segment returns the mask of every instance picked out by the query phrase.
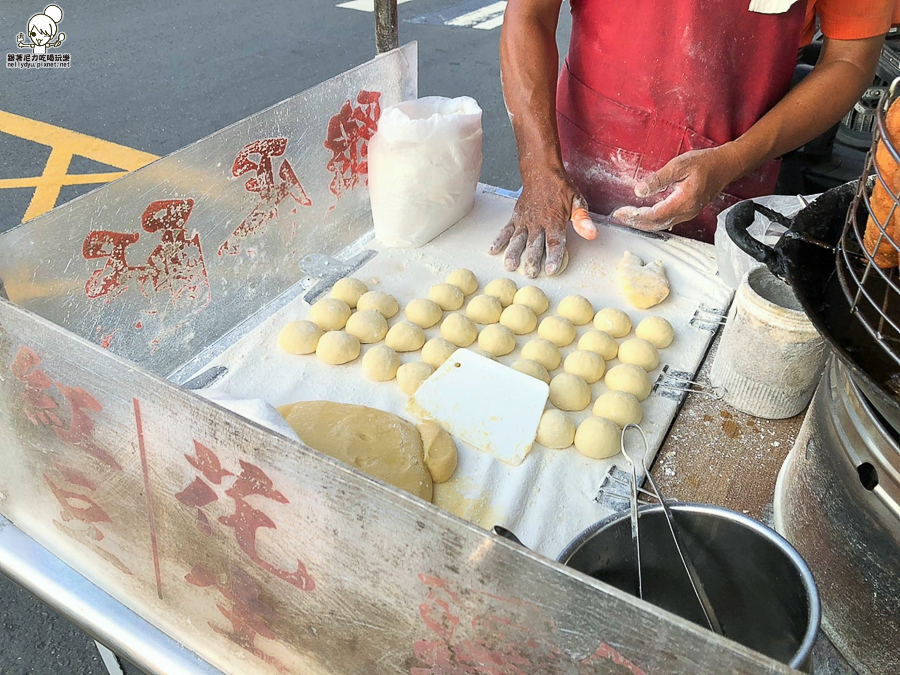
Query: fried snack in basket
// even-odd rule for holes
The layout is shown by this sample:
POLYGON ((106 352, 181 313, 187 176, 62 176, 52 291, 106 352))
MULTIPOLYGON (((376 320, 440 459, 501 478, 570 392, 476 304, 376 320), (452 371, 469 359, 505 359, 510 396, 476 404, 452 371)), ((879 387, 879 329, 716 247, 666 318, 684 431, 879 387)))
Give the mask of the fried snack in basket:
MULTIPOLYGON (((880 181, 876 179, 874 188, 870 199, 871 205, 871 214, 868 219, 864 239, 865 246, 869 253, 874 255, 874 262, 882 269, 897 267, 900 263, 897 250, 891 241, 900 244, 900 230, 897 225, 900 214, 900 205, 895 210, 888 223, 888 216, 894 203, 893 199, 885 190, 880 181), (875 249, 882 233, 872 216, 873 214, 884 227, 887 235, 875 249)), ((900 168, 891 155, 882 138, 876 147, 875 164, 888 187, 895 195, 900 193, 900 168)), ((900 144, 900 105, 894 104, 889 109, 886 118, 886 135, 896 147, 900 144)))

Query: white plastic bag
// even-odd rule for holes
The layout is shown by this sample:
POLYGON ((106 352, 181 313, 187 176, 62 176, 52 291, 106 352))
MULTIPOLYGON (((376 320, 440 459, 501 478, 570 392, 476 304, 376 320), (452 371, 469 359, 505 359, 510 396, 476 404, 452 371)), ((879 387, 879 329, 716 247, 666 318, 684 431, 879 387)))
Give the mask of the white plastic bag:
POLYGON ((474 204, 474 196, 482 165, 482 110, 473 98, 426 97, 392 106, 383 111, 368 148, 368 182, 375 233, 378 240, 389 247, 419 247, 430 241, 468 214, 474 204))

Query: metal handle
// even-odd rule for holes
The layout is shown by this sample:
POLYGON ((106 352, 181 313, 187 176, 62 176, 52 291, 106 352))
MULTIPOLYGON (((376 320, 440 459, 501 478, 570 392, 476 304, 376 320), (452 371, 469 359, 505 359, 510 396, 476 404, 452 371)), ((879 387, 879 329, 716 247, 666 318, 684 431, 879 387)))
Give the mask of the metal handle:
POLYGON ((375 18, 376 48, 378 53, 380 54, 390 51, 399 47, 397 0, 375 0, 375 18))
POLYGON ((738 247, 756 260, 764 264, 774 275, 784 278, 786 271, 785 264, 775 249, 757 240, 749 234, 748 229, 753 222, 756 212, 760 212, 767 217, 789 228, 792 222, 779 213, 757 204, 750 199, 736 204, 726 215, 726 232, 738 247))

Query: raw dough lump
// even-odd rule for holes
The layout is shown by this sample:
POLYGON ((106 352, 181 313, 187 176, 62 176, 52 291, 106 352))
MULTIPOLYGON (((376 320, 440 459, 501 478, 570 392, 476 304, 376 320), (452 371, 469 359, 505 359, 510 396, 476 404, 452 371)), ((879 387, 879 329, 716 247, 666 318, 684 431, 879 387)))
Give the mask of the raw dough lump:
POLYGON ((459 347, 467 347, 473 343, 477 337, 477 329, 472 321, 461 314, 455 313, 446 317, 442 323, 440 328, 441 336, 449 341, 459 347))
POLYGON ((550 383, 549 401, 556 407, 562 410, 573 411, 583 410, 591 403, 591 389, 581 377, 568 373, 560 373, 553 377, 550 383))
POLYGON ((280 347, 286 352, 299 355, 315 353, 318 342, 324 332, 321 328, 311 321, 297 321, 286 324, 279 334, 277 340, 280 347))
POLYGON ((522 358, 536 361, 549 371, 555 370, 559 365, 561 361, 561 355, 557 346, 551 341, 544 339, 535 339, 528 342, 523 348, 521 354, 522 358))
POLYGON ((457 350, 457 346, 442 337, 437 337, 429 340, 423 346, 421 355, 422 361, 436 369, 441 365, 457 350))
POLYGON ((351 308, 343 301, 330 298, 326 298, 318 301, 311 308, 309 316, 310 320, 326 331, 335 331, 344 328, 351 314, 351 308))
POLYGON ((429 298, 441 307, 441 309, 450 311, 457 310, 462 306, 464 299, 464 293, 457 287, 448 283, 443 283, 432 286, 429 291, 429 298))
POLYGON ((555 316, 551 316, 542 320, 538 329, 539 337, 549 340, 559 347, 563 347, 568 345, 576 338, 576 331, 574 326, 569 320, 562 317, 555 316))
POLYGON ((557 313, 561 316, 571 321, 574 325, 579 326, 590 323, 594 316, 593 308, 590 302, 582 296, 578 295, 571 295, 564 298, 560 303, 557 309, 557 313))
POLYGON ((575 435, 574 442, 576 449, 585 456, 596 459, 605 459, 618 454, 621 450, 621 431, 617 425, 611 421, 600 417, 589 417, 579 425, 575 435))
POLYGON ((551 379, 547 369, 537 361, 530 359, 522 359, 515 362, 512 367, 516 370, 549 384, 551 379))
POLYGON ((608 333, 598 330, 591 330, 583 335, 578 342, 578 348, 584 350, 595 352, 607 361, 616 358, 618 351, 618 344, 608 333))
POLYGON ((653 371, 659 364, 659 354, 655 346, 648 341, 638 338, 633 338, 623 342, 619 348, 618 358, 621 363, 637 365, 647 371, 653 371))
POLYGON ((330 297, 345 302, 350 308, 356 308, 359 298, 368 291, 367 286, 360 280, 353 278, 344 278, 338 280, 331 289, 330 297))
POLYGON ((583 379, 589 384, 596 382, 602 378, 606 369, 605 362, 602 357, 594 352, 580 349, 574 351, 565 358, 564 367, 565 372, 577 375, 583 379))
POLYGON ((507 327, 497 324, 491 324, 483 329, 478 338, 478 346, 494 356, 502 356, 511 353, 516 347, 516 340, 514 334, 507 327))
POLYGON ((389 294, 381 291, 368 291, 359 298, 357 305, 357 310, 375 310, 381 313, 387 319, 392 318, 399 310, 399 306, 395 298, 389 294))
POLYGON ((469 319, 478 324, 492 324, 497 323, 503 310, 499 299, 491 295, 478 295, 471 299, 466 308, 466 314, 469 319))
POLYGON ((646 340, 659 349, 663 349, 669 346, 674 339, 674 330, 671 325, 666 319, 656 316, 650 316, 641 321, 638 325, 635 331, 635 335, 639 338, 646 340))
POLYGON ((424 329, 432 327, 440 321, 443 315, 441 308, 438 304, 431 300, 423 298, 418 298, 411 301, 406 307, 404 311, 405 315, 408 320, 424 329))
POLYGON ((546 410, 542 415, 537 432, 536 439, 537 443, 548 448, 559 449, 567 448, 572 445, 576 431, 574 423, 566 414, 558 410, 546 410))
POLYGON ((642 404, 632 394, 620 391, 607 391, 596 400, 592 411, 595 416, 610 420, 622 428, 628 424, 639 424, 643 416, 642 404))
POLYGON ((473 353, 493 361, 497 360, 495 356, 490 352, 486 350, 482 349, 478 347, 470 347, 469 350, 473 353))
POLYGON ((399 357, 393 349, 385 345, 377 345, 366 352, 362 360, 363 373, 370 379, 376 381, 388 381, 394 378, 401 364, 399 357))
POLYGON ((484 290, 485 294, 497 297, 500 301, 502 306, 506 307, 513 303, 514 297, 517 291, 517 285, 513 280, 506 278, 498 278, 488 283, 484 290))
POLYGON ((429 365, 422 362, 410 362, 400 366, 396 375, 398 383, 402 391, 408 396, 412 396, 423 382, 429 378, 435 370, 429 365))
POLYGON ((621 292, 632 305, 640 309, 647 309, 660 303, 669 295, 670 287, 661 261, 657 261, 644 265, 641 259, 630 251, 626 251, 622 260, 617 266, 616 271, 617 283, 621 292))
POLYGON ((340 365, 356 359, 360 352, 360 341, 354 336, 342 331, 331 331, 326 333, 319 339, 316 350, 316 355, 322 362, 332 365, 340 365))
POLYGON ((458 457, 457 449, 451 435, 438 423, 434 421, 421 422, 417 427, 422 439, 424 451, 424 462, 430 473, 434 483, 442 483, 448 481, 457 469, 458 457))
POLYGON ((533 286, 527 286, 518 290, 515 294, 513 301, 515 304, 524 305, 530 307, 534 312, 538 316, 547 310, 549 306, 549 301, 546 295, 540 288, 533 286))
POLYGON ((432 477, 426 466, 421 436, 416 427, 395 415, 368 407, 322 401, 288 404, 277 409, 306 445, 354 467, 367 474, 428 501, 432 498, 433 490, 432 477))
POLYGON ((609 390, 626 392, 635 396, 640 402, 650 395, 652 384, 647 372, 641 367, 631 364, 619 364, 608 371, 604 380, 609 390))
POLYGON ((361 310, 351 315, 346 324, 346 331, 357 338, 362 344, 369 344, 381 341, 385 336, 388 330, 388 325, 386 320, 382 314, 375 310, 361 310))
POLYGON ((457 269, 450 274, 445 281, 449 284, 456 286, 467 296, 473 293, 478 288, 478 282, 474 273, 467 269, 457 269))
POLYGON ((626 313, 620 310, 612 308, 601 309, 595 316, 594 321, 594 327, 598 330, 608 333, 611 337, 616 338, 624 337, 630 333, 632 326, 632 322, 626 313))
POLYGON ((501 314, 499 319, 500 323, 519 335, 527 334, 533 332, 537 325, 537 318, 533 310, 526 305, 512 304, 504 309, 501 314))
POLYGON ((398 352, 404 352, 417 351, 424 345, 426 338, 424 331, 420 327, 413 323, 406 321, 401 321, 392 326, 385 337, 385 344, 398 352))

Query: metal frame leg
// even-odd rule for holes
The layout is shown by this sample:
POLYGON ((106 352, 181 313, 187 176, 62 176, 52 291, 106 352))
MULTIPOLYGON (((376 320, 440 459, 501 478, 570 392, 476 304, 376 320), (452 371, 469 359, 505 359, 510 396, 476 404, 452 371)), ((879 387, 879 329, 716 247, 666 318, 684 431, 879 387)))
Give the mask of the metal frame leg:
POLYGON ((379 54, 395 49, 399 46, 397 0, 375 0, 375 25, 376 49, 379 54))
POLYGON ((118 658, 116 654, 100 643, 95 640, 95 643, 104 665, 109 675, 125 675, 118 658))

